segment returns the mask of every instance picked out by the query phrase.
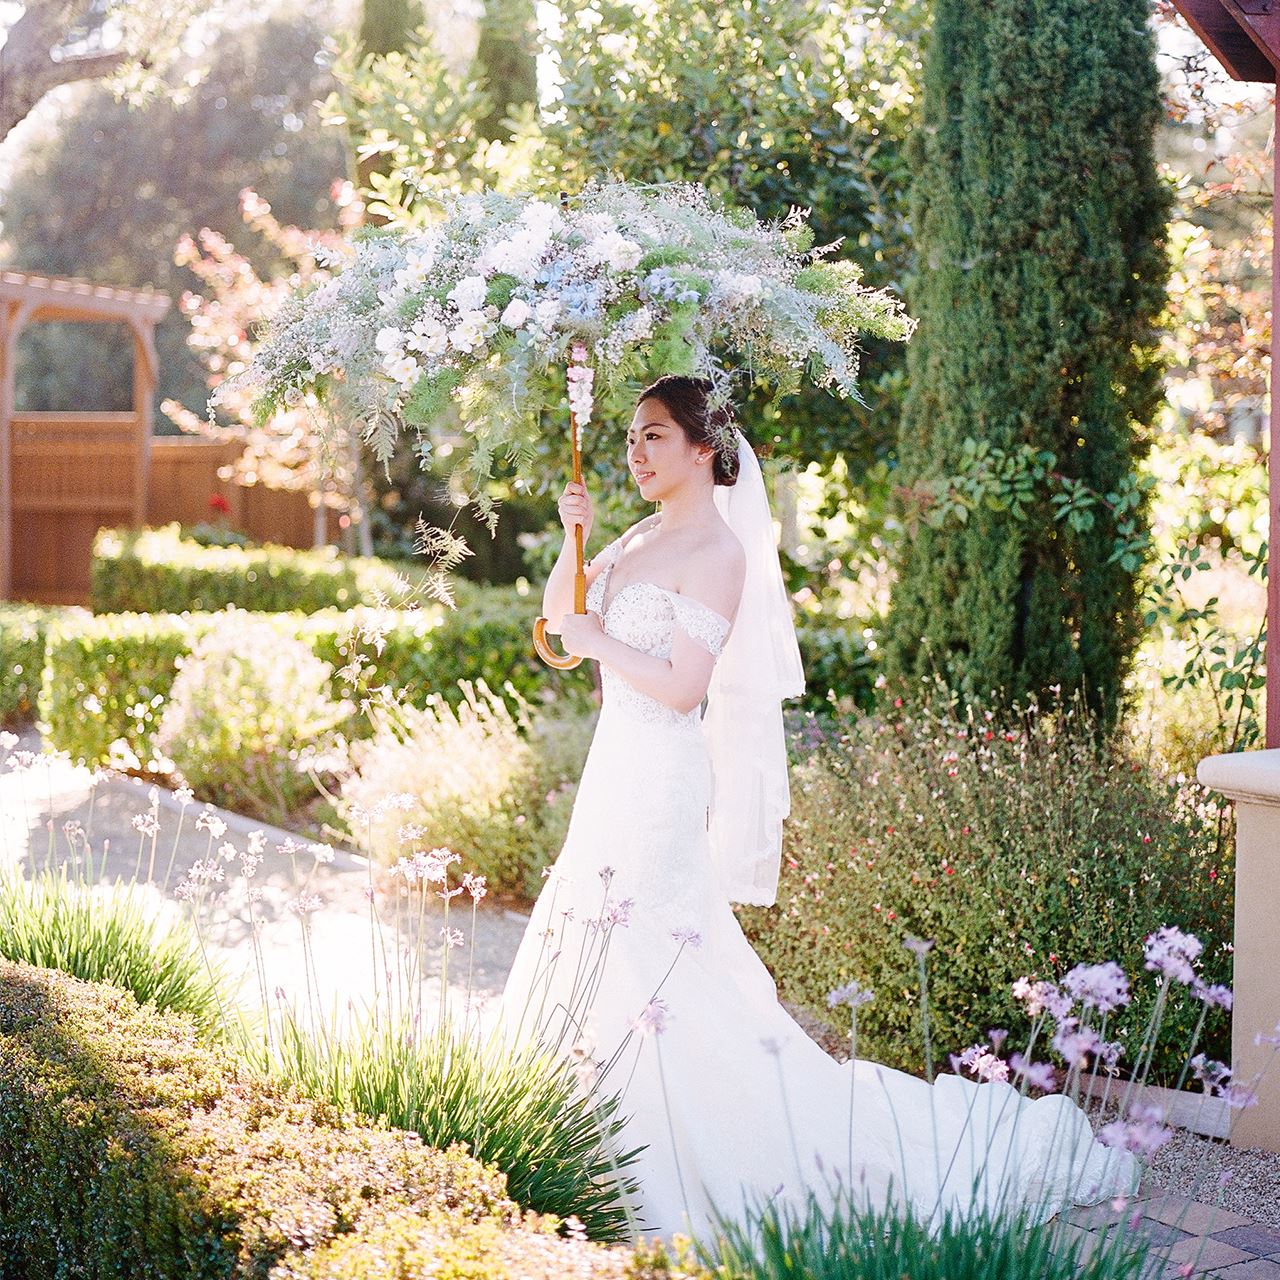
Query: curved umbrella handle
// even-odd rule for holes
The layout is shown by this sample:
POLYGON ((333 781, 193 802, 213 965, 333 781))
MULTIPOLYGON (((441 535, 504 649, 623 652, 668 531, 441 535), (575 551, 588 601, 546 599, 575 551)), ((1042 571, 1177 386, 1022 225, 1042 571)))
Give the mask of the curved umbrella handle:
MULTIPOLYGON (((535 622, 533 632, 533 643, 535 650, 544 663, 556 670, 569 670, 578 666, 583 660, 580 656, 556 654, 545 634, 549 619, 540 616, 535 622)), ((579 615, 586 615, 586 589, 583 554, 583 530, 581 525, 574 525, 574 538, 576 561, 574 584, 574 612, 579 615)))
POLYGON ((569 654, 559 655, 551 647, 546 635, 547 618, 539 617, 535 622, 533 630, 533 645, 538 656, 549 667, 559 670, 569 670, 577 667, 584 660, 579 656, 569 654))

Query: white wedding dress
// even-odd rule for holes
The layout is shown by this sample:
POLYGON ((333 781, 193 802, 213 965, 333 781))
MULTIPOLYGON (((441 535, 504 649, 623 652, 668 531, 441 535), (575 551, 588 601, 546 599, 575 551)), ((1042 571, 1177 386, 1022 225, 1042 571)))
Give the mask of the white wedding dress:
MULTIPOLYGON (((1136 1188, 1134 1158, 1094 1143, 1088 1120, 1069 1098, 1053 1095, 1030 1101, 1005 1083, 974 1083, 948 1073, 933 1084, 871 1062, 838 1063, 811 1041, 777 1001, 774 981, 740 929, 711 857, 707 830, 711 777, 700 711, 682 714, 639 692, 603 667, 603 706, 563 848, 535 905, 503 994, 499 1017, 509 1036, 537 1036, 579 1062, 606 1062, 625 1044, 597 1086, 603 1095, 622 1091, 623 1148, 646 1148, 628 1172, 640 1181, 634 1214, 643 1233, 704 1232, 718 1214, 733 1217, 773 1196, 799 1207, 808 1188, 827 1196, 847 1187, 860 1202, 908 1204, 925 1219, 1010 1197, 1041 1221, 1071 1203, 1089 1203, 1136 1188)), ((587 598, 609 635, 649 654, 668 657, 677 627, 718 656, 731 624, 690 597, 644 582, 629 582, 610 597, 607 585, 619 542, 599 554, 605 564, 587 598)))

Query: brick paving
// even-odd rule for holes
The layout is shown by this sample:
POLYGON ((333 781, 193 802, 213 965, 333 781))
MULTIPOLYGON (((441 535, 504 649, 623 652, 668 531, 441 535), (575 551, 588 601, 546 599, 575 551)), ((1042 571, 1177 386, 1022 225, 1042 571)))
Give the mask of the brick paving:
POLYGON ((1109 1203, 1071 1211, 1063 1216, 1058 1228, 1064 1243, 1077 1243, 1082 1261, 1117 1230, 1132 1241, 1145 1241, 1153 1257, 1166 1265, 1154 1273, 1161 1280, 1181 1280, 1185 1277, 1216 1277, 1220 1280, 1280 1280, 1280 1231, 1257 1224, 1240 1215, 1182 1196, 1151 1189, 1118 1210, 1109 1203))

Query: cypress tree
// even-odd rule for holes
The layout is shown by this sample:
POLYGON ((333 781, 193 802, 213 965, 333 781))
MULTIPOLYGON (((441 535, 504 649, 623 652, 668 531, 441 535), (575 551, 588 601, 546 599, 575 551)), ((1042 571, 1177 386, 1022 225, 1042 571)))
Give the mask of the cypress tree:
POLYGON ((1083 686, 1090 702, 1110 720, 1140 629, 1135 571, 1112 560, 1118 521, 1104 502, 1095 507, 1092 527, 1077 531, 1056 519, 1052 498, 1064 479, 1106 496, 1131 477, 1161 392, 1155 330, 1167 276, 1164 239, 1170 197, 1156 174, 1153 140, 1161 109, 1148 0, 936 0, 934 26, 926 55, 922 125, 912 138, 912 222, 919 258, 909 304, 921 324, 907 351, 909 387, 899 430, 900 476, 907 496, 961 470, 966 437, 1011 452, 1026 444, 1054 454, 1057 477, 1037 482, 1024 515, 984 509, 936 528, 921 520, 905 540, 884 643, 889 671, 910 681, 938 673, 966 696, 1015 698, 1083 686))

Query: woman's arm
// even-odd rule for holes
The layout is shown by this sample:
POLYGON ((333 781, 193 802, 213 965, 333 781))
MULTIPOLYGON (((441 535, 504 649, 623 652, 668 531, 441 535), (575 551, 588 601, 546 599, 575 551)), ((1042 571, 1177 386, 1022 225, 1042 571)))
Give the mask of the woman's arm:
MULTIPOLYGON (((590 612, 585 617, 569 616, 562 622, 565 647, 570 651, 601 662, 639 691, 684 714, 695 709, 705 698, 714 669, 715 655, 677 626, 669 659, 648 655, 606 634, 598 615, 590 612)), ((714 564, 696 566, 687 572, 683 594, 728 618, 734 617, 741 595, 745 566, 740 550, 736 560, 725 566, 718 557, 714 564)))

